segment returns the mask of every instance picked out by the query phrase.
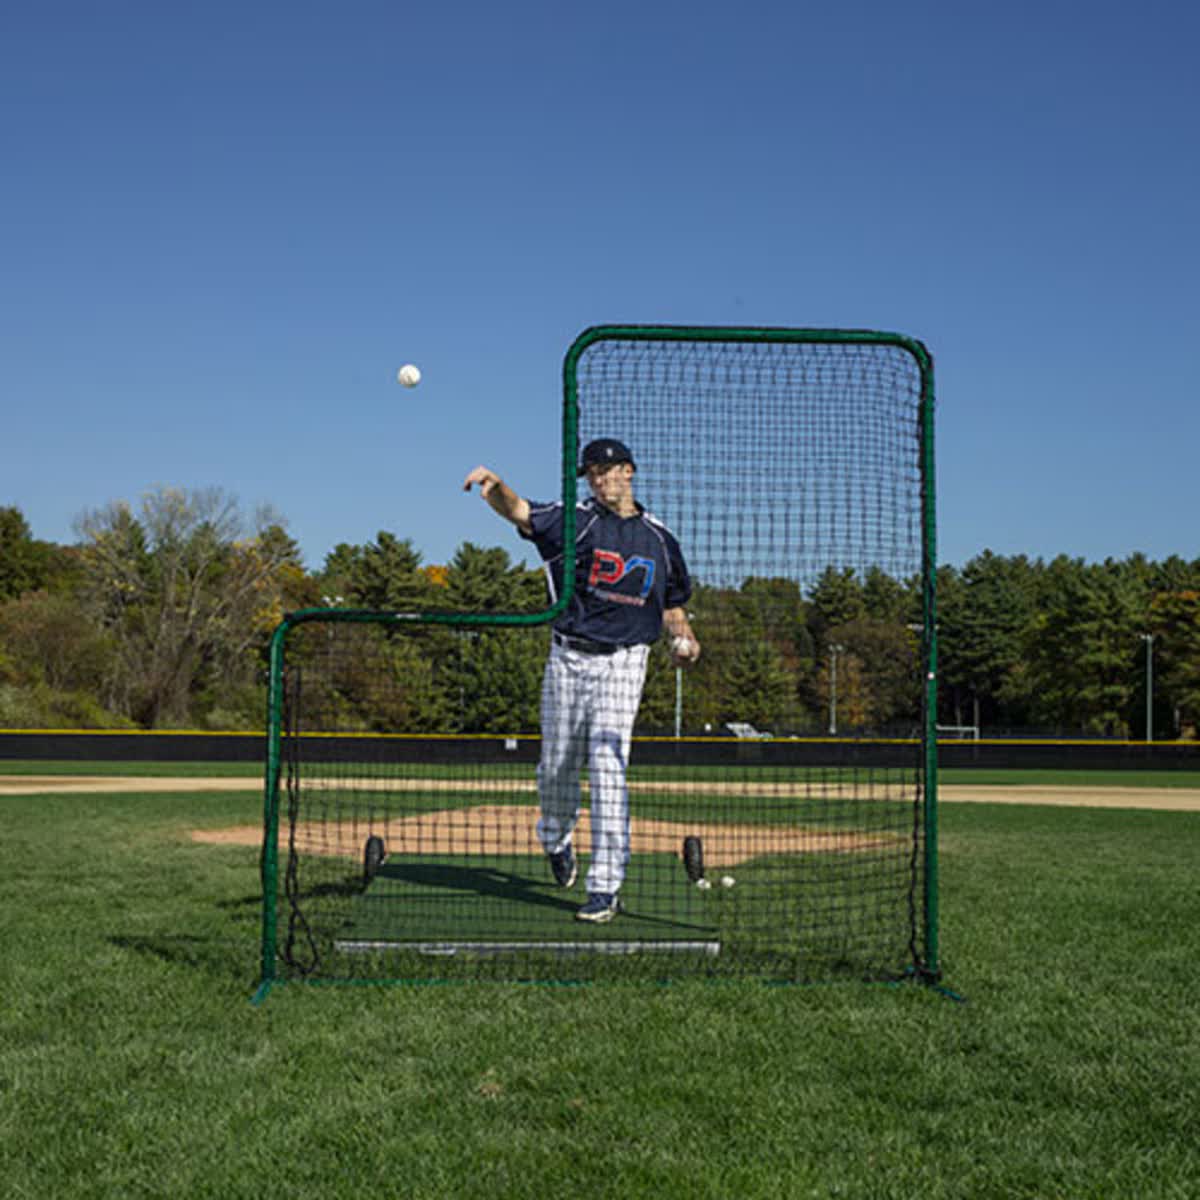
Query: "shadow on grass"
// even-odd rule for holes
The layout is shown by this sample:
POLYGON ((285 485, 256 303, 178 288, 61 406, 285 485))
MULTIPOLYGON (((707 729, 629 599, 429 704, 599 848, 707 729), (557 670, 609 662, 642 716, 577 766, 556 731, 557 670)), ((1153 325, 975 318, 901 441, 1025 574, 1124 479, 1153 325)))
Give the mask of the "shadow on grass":
POLYGON ((439 863, 386 863, 378 869, 375 886, 386 880, 423 888, 473 893, 481 897, 501 899, 561 911, 578 907, 579 897, 572 899, 560 898, 546 891, 545 886, 525 876, 492 868, 439 863))
MULTIPOLYGON (((584 899, 583 891, 565 891, 526 873, 516 873, 484 865, 438 862, 390 862, 381 866, 367 894, 368 898, 390 896, 393 888, 416 889, 442 905, 453 904, 453 895, 497 902, 509 911, 538 910, 546 914, 574 914, 584 899)), ((573 937, 614 937, 632 924, 647 931, 658 930, 678 936, 690 932, 709 934, 715 932, 715 924, 687 918, 676 912, 657 911, 637 901, 636 887, 622 910, 624 916, 612 926, 589 926, 572 923, 573 937)))
POLYGON ((226 937, 189 934, 161 934, 147 936, 111 935, 105 939, 108 944, 136 955, 179 967, 233 980, 240 985, 245 983, 246 975, 247 941, 241 937, 226 937))

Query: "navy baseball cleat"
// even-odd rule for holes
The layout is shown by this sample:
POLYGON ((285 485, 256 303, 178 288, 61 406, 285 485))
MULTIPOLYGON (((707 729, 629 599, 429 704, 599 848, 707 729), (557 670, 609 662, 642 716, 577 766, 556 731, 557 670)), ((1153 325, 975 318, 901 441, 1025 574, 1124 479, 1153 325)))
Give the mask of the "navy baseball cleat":
POLYGON ((609 922, 621 909, 618 893, 589 893, 587 901, 575 914, 576 919, 596 923, 609 922))
POLYGON ((577 870, 576 861, 571 848, 569 845, 561 851, 547 855, 555 881, 559 887, 571 888, 576 880, 577 870))

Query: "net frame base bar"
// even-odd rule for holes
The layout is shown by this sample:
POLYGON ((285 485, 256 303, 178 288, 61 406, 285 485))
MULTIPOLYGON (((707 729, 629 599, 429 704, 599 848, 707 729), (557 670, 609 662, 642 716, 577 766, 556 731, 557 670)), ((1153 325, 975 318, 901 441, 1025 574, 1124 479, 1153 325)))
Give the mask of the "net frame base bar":
POLYGON ((385 940, 339 940, 334 943, 335 949, 344 953, 414 952, 427 957, 451 957, 461 954, 492 955, 546 952, 565 956, 588 955, 622 955, 644 953, 688 953, 716 957, 721 953, 721 941, 632 940, 491 942, 483 941, 416 942, 385 940))

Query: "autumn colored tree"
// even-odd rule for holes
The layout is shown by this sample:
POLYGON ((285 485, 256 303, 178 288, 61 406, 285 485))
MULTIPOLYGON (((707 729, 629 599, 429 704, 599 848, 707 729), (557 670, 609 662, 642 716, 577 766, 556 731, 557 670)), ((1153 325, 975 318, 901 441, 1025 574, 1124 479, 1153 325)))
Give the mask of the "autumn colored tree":
POLYGON ((137 517, 123 500, 83 515, 77 524, 82 538, 85 612, 116 646, 113 662, 103 685, 102 698, 108 706, 151 728, 185 722, 192 716, 192 697, 207 677, 232 686, 243 681, 249 648, 263 636, 274 606, 279 571, 293 552, 288 541, 271 532, 281 523, 268 509, 258 512, 249 528, 235 499, 216 489, 192 491, 162 487, 144 496, 137 517))

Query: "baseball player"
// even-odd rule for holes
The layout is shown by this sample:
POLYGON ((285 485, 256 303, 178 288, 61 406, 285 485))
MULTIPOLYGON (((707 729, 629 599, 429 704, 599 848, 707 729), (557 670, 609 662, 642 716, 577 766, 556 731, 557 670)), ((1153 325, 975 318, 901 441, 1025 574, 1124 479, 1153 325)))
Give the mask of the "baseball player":
MULTIPOLYGON (((634 723, 641 697, 650 647, 665 628, 673 640, 672 658, 677 666, 691 665, 701 651, 685 612, 692 585, 680 547, 672 533, 633 498, 635 463, 627 446, 612 438, 601 438, 585 446, 577 475, 587 477, 592 496, 576 505, 575 590, 572 603, 555 622, 541 693, 542 752, 537 770, 540 810, 537 832, 557 884, 571 888, 577 876, 572 837, 580 812, 579 772, 585 757, 589 768, 593 856, 586 879, 587 901, 576 911, 577 920, 609 922, 620 910, 619 894, 630 855, 630 823, 626 772, 634 723)), ((496 473, 481 465, 466 475, 464 491, 478 483, 483 499, 536 546, 545 564, 552 602, 561 592, 570 549, 563 546, 564 504, 533 503, 517 495, 496 473)))

